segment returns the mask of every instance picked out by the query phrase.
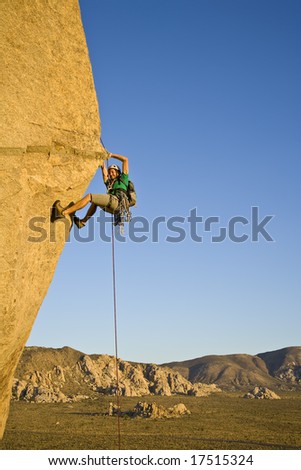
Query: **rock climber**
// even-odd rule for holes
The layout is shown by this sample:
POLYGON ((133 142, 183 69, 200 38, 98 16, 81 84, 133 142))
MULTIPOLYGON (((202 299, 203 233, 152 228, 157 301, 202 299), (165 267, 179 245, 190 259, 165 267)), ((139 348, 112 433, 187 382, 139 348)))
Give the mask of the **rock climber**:
POLYGON ((109 153, 109 158, 114 158, 122 162, 122 170, 115 164, 110 165, 108 169, 105 166, 103 161, 101 166, 104 184, 106 185, 107 190, 107 194, 88 194, 74 204, 69 204, 66 208, 62 207, 58 199, 53 205, 52 220, 63 218, 66 218, 72 225, 72 219, 79 229, 85 226, 86 222, 93 216, 98 206, 99 207, 115 216, 115 226, 119 223, 121 210, 128 211, 129 206, 126 194, 129 181, 128 172, 128 158, 117 154, 109 153), (85 216, 81 219, 73 215, 76 211, 85 207, 89 202, 91 204, 85 216))

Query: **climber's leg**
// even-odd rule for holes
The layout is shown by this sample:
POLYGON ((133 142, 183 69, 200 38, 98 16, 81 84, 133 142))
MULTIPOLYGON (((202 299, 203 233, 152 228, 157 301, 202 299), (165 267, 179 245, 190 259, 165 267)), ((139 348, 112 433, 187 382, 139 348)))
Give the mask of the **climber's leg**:
POLYGON ((91 204, 84 218, 80 220, 85 224, 92 216, 93 216, 96 211, 97 207, 92 201, 91 204))
POLYGON ((65 216, 72 214, 78 210, 82 209, 83 208, 90 202, 91 202, 91 197, 92 195, 90 193, 83 198, 70 207, 62 211, 62 215, 65 216))
POLYGON ((113 195, 109 194, 92 194, 91 197, 92 205, 94 202, 95 206, 97 206, 101 208, 105 211, 111 213, 113 213, 118 209, 119 201, 117 197, 113 195))
POLYGON ((74 216, 73 220, 74 220, 75 225, 80 229, 84 227, 86 223, 94 214, 97 208, 97 206, 92 202, 84 218, 82 219, 77 218, 79 217, 74 216))
POLYGON ((91 194, 91 205, 88 210, 84 218, 80 219, 77 217, 75 215, 73 219, 76 226, 80 229, 84 227, 87 222, 94 214, 98 206, 99 207, 108 212, 113 213, 115 212, 118 206, 118 200, 115 196, 106 194, 91 194))
POLYGON ((97 206, 101 207, 104 211, 114 214, 118 209, 119 201, 117 197, 113 195, 109 194, 92 194, 90 193, 74 204, 71 203, 65 208, 62 207, 59 200, 55 201, 55 202, 52 208, 51 219, 52 223, 53 222, 58 219, 66 217, 72 225, 72 219, 73 219, 78 228, 82 228, 85 224, 88 219, 95 213, 97 206), (83 208, 90 202, 92 203, 85 217, 81 220, 77 217, 72 216, 71 219, 70 214, 74 214, 78 210, 83 208))

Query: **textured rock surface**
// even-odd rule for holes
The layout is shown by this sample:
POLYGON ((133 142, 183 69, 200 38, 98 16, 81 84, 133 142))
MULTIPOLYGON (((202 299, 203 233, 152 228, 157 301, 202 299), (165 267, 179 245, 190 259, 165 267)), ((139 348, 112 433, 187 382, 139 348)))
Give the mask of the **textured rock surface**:
POLYGON ((280 399, 279 395, 265 387, 255 387, 255 388, 251 390, 251 391, 244 395, 244 398, 253 399, 280 399))
POLYGON ((301 385, 301 347, 296 347, 287 347, 277 351, 272 351, 264 353, 257 355, 264 360, 266 364, 270 374, 274 377, 288 384, 293 385, 301 385))
POLYGON ((110 408, 108 414, 110 416, 115 416, 119 414, 121 416, 128 416, 132 418, 144 418, 153 419, 172 418, 176 418, 186 416, 192 414, 183 403, 176 404, 172 407, 167 408, 161 405, 157 405, 156 403, 138 402, 133 409, 125 412, 120 412, 117 406, 110 402, 110 408))
MULTIPOLYGON (((117 389, 116 378, 116 367, 115 358, 107 355, 86 355, 67 347, 60 349, 30 347, 26 348, 16 371, 12 394, 13 399, 40 402, 72 401, 81 398, 94 398, 101 394, 114 395, 117 389)), ((178 373, 168 368, 158 366, 154 364, 145 364, 131 363, 120 359, 118 363, 119 373, 119 389, 121 394, 125 396, 133 396, 162 395, 169 396, 178 394, 183 395, 205 396, 220 390, 214 385, 192 384, 178 373)))
POLYGON ((0 168, 2 181, 0 198, 1 248, 0 376, 0 437, 2 436, 7 416, 14 372, 40 306, 51 282, 55 268, 68 234, 68 229, 62 221, 50 227, 49 220, 49 210, 55 199, 61 199, 63 204, 81 198, 104 155, 99 143, 100 133, 100 121, 91 68, 77 0, 3 0, 1 4, 1 51, 4 59, 2 68, 1 93, 3 100, 0 134, 0 168), (40 232, 33 228, 40 227, 40 232))
POLYGON ((1 147, 48 146, 55 140, 75 148, 99 151, 99 116, 90 63, 77 0, 1 0, 1 16, 3 28, 1 45, 4 62, 2 69, 4 84, 1 94, 3 101, 3 109, 1 115, 1 147))

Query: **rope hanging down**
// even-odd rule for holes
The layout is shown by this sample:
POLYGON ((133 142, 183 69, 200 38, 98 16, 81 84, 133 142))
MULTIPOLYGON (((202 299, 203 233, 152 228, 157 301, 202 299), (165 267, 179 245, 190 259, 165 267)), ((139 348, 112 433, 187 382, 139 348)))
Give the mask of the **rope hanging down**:
MULTIPOLYGON (((114 217, 112 214, 112 218, 111 227, 112 229, 111 233, 112 255, 112 270, 113 292, 113 298, 114 320, 114 336, 115 358, 115 362, 116 384, 116 395, 117 417, 117 427, 118 445, 118 449, 121 450, 121 442, 120 419, 120 399, 119 376, 119 370, 118 347, 118 339, 117 316, 117 299, 116 280, 115 257, 115 247, 114 224, 114 217)), ((109 153, 103 143, 101 138, 101 143, 107 154, 109 157, 109 153)), ((107 162, 106 162, 108 167, 108 160, 107 162)))
POLYGON ((117 423, 118 445, 118 449, 121 450, 121 444, 120 421, 120 399, 119 376, 119 370, 118 347, 118 343, 117 320, 117 305, 116 282, 115 257, 114 229, 113 218, 112 219, 112 225, 111 223, 112 231, 112 264, 113 286, 114 312, 114 331, 115 353, 115 358, 116 380, 116 393, 117 415, 117 423))

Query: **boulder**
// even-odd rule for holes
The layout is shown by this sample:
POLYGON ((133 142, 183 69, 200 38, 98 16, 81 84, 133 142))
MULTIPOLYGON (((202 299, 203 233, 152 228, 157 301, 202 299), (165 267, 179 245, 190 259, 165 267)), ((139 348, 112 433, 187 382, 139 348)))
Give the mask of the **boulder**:
POLYGON ((171 407, 167 408, 161 405, 157 405, 156 403, 138 402, 133 409, 125 412, 122 412, 118 406, 110 402, 108 416, 114 416, 118 415, 122 417, 127 416, 134 418, 141 418, 156 419, 181 417, 185 415, 190 415, 191 413, 182 402, 171 407))
POLYGON ((255 387, 255 388, 251 390, 251 391, 244 395, 244 398, 253 399, 280 399, 280 398, 276 393, 265 387, 255 387))
POLYGON ((50 284, 59 258, 69 234, 70 227, 67 221, 51 224, 49 220, 50 209, 55 199, 61 199, 63 205, 82 197, 105 154, 100 144, 100 120, 90 61, 77 0, 37 0, 33 1, 3 0, 1 4, 1 42, 3 62, 1 86, 2 106, 0 137, 0 163, 2 186, 0 197, 1 250, 0 373, 0 439, 3 434, 8 412, 14 372, 38 311, 50 284))
POLYGON ((131 414, 132 417, 151 418, 151 419, 180 417, 191 414, 184 404, 181 403, 173 406, 173 407, 166 408, 161 405, 157 405, 156 403, 138 402, 134 408, 131 414))
POLYGON ((188 391, 188 395, 199 397, 205 397, 215 392, 221 392, 221 389, 215 384, 207 384, 197 383, 192 385, 192 388, 188 391))

